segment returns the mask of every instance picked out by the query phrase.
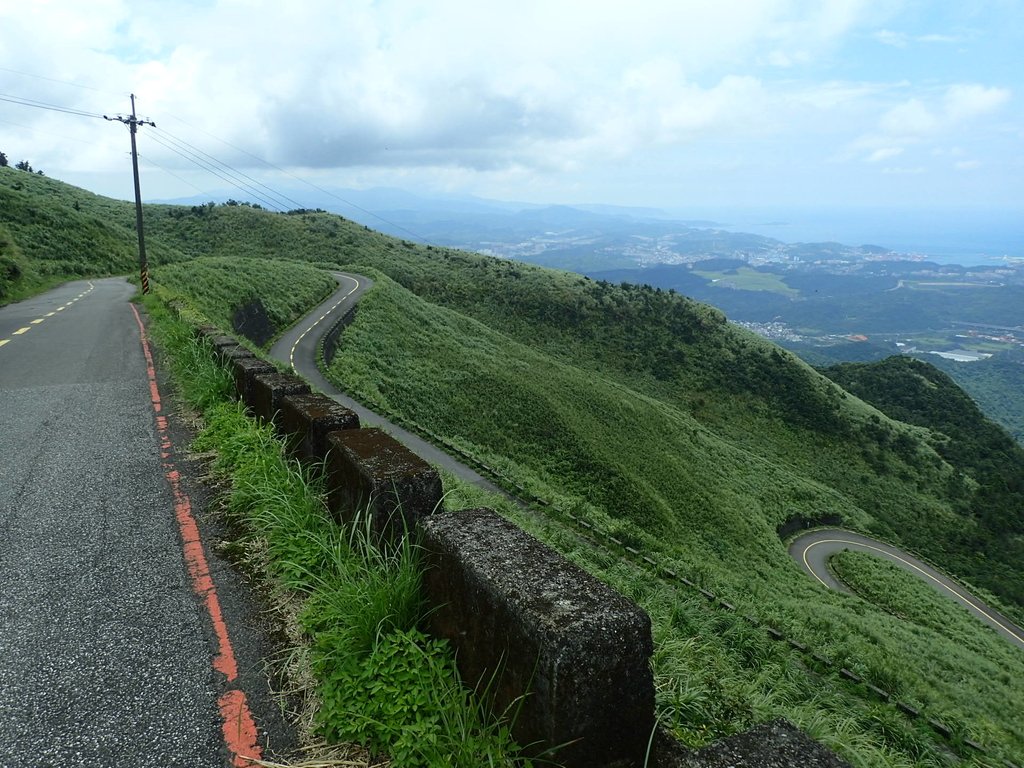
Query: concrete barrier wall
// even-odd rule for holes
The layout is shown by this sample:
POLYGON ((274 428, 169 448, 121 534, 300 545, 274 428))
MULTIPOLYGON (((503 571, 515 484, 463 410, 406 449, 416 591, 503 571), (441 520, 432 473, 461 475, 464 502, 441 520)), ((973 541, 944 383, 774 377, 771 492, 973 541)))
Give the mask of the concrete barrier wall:
POLYGON ((421 526, 428 565, 424 575, 425 596, 434 609, 429 616, 430 631, 452 643, 463 682, 480 690, 486 690, 496 712, 520 708, 512 730, 518 742, 540 752, 554 745, 564 745, 553 758, 565 766, 641 765, 654 725, 654 685, 649 659, 653 651, 650 617, 636 605, 490 509, 473 509, 425 518, 421 526))
MULTIPOLYGON (((256 417, 273 424, 292 452, 303 460, 324 465, 331 511, 343 521, 359 508, 369 508, 374 532, 388 542, 416 529, 426 550, 425 595, 431 608, 429 630, 452 643, 464 683, 485 691, 496 713, 519 707, 513 734, 534 755, 558 747, 551 760, 568 768, 627 768, 719 765, 715 761, 696 762, 696 753, 674 745, 664 732, 659 732, 652 760, 646 754, 655 725, 651 621, 642 609, 491 510, 481 509, 443 513, 441 483, 437 472, 412 451, 379 429, 361 429, 357 415, 320 393, 312 393, 307 383, 293 374, 282 373, 212 327, 204 326, 196 332, 209 341, 216 357, 232 371, 238 396, 256 417)), ((750 747, 745 752, 751 766, 774 749, 766 743, 767 752, 750 747)), ((805 764, 776 760, 780 768, 805 764)))

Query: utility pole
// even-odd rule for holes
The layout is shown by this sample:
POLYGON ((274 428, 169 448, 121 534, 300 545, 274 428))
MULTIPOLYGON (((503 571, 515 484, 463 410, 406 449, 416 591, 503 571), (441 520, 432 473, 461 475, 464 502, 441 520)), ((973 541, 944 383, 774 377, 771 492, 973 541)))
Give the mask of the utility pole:
POLYGON ((139 125, 147 125, 157 127, 153 121, 139 121, 136 116, 134 94, 131 94, 132 113, 130 117, 119 116, 115 117, 104 116, 105 120, 118 121, 129 126, 130 131, 131 151, 133 167, 136 210, 136 225, 137 229, 141 284, 143 294, 149 294, 148 266, 144 240, 142 206, 136 140, 136 133, 139 125))

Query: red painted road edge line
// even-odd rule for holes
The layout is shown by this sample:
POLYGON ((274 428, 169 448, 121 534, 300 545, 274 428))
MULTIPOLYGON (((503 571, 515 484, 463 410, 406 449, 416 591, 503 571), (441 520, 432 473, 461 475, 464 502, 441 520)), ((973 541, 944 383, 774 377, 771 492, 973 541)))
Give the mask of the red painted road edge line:
POLYGON ((174 464, 167 419, 162 414, 162 402, 157 383, 154 365, 146 329, 136 308, 132 303, 131 308, 140 332, 140 338, 147 368, 147 375, 160 443, 162 466, 173 496, 175 513, 182 539, 184 560, 195 592, 207 607, 219 649, 212 661, 213 667, 224 675, 227 683, 232 686, 219 697, 218 706, 223 723, 223 737, 235 768, 248 768, 263 757, 256 726, 244 692, 236 686, 238 674, 236 661, 220 606, 188 495, 182 490, 180 474, 174 464))

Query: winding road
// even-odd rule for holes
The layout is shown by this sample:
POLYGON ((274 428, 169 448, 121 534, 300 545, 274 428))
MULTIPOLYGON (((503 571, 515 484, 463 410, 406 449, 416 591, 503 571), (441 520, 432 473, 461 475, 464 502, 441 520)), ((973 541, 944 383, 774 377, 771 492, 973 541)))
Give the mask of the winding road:
POLYGON ((505 491, 466 465, 436 446, 349 397, 324 377, 317 364, 319 342, 357 302, 362 294, 374 284, 368 277, 349 273, 331 272, 339 283, 339 289, 290 328, 271 347, 270 354, 272 358, 288 365, 318 389, 339 403, 357 413, 362 426, 382 428, 423 459, 487 491, 507 495, 505 491))
POLYGON ((828 588, 849 594, 853 593, 828 569, 828 561, 834 555, 844 550, 859 551, 884 559, 928 583, 940 593, 962 605, 974 616, 990 626, 1011 643, 1024 650, 1024 630, 947 576, 915 557, 897 548, 878 540, 846 530, 832 528, 812 531, 798 536, 789 544, 789 552, 806 573, 828 588))
MULTIPOLYGON (((321 340, 373 284, 369 278, 352 273, 332 272, 339 283, 339 289, 285 332, 269 351, 271 357, 290 366, 312 384, 341 404, 357 413, 363 426, 376 426, 384 429, 424 459, 485 490, 507 495, 505 491, 449 454, 347 396, 324 377, 317 364, 318 347, 321 340)), ((789 552, 807 573, 828 588, 846 593, 851 593, 827 568, 829 557, 844 549, 858 550, 884 558, 924 580, 941 593, 955 600, 1017 647, 1024 649, 1024 630, 942 573, 909 554, 875 539, 840 529, 815 530, 797 537, 789 546, 789 552)))

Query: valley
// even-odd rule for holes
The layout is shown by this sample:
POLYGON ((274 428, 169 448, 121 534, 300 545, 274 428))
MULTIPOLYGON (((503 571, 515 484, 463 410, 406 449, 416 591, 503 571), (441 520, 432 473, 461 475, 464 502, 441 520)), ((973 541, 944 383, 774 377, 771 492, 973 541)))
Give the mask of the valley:
MULTIPOLYGON (((934 367, 911 361, 817 372, 792 353, 730 322, 721 310, 669 288, 592 277, 387 236, 332 214, 304 211, 280 215, 243 206, 160 206, 146 207, 154 284, 192 310, 227 329, 238 307, 260 298, 276 336, 324 296, 328 272, 340 269, 373 279, 326 375, 351 396, 416 432, 442 442, 546 502, 530 513, 504 498, 446 475, 445 490, 452 507, 491 506, 643 606, 654 624, 658 716, 683 743, 697 747, 775 717, 786 717, 857 766, 985 765, 965 742, 983 744, 995 765, 1024 751, 1024 732, 1015 713, 1024 708, 1024 660, 1017 649, 969 617, 952 625, 823 589, 795 566, 778 531, 791 523, 838 518, 841 525, 916 552, 949 572, 1019 624, 1024 614, 1022 449, 982 416, 953 382, 934 367), (615 540, 697 585, 683 590, 617 551, 592 544, 615 540), (879 699, 865 681, 943 725, 951 738, 879 699), (766 628, 828 659, 854 679, 811 665, 796 647, 778 643, 766 628), (712 604, 699 589, 733 607, 712 604)), ((0 170, 0 219, 20 291, 66 274, 132 272, 132 207, 57 182, 0 170)), ((982 298, 973 287, 957 305, 969 323, 982 298)), ((799 304, 779 293, 709 287, 724 294, 743 293, 799 304)), ((863 582, 882 581, 882 575, 854 564, 850 569, 863 582)), ((912 310, 935 309, 945 287, 912 310)), ((803 294, 807 289, 785 273, 776 277, 803 294)), ((719 263, 708 270, 723 274, 742 265, 719 263)), ((879 284, 889 275, 860 275, 879 284)))

